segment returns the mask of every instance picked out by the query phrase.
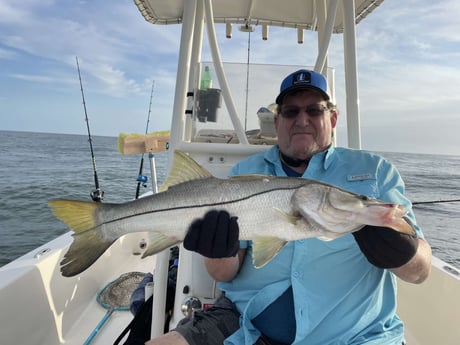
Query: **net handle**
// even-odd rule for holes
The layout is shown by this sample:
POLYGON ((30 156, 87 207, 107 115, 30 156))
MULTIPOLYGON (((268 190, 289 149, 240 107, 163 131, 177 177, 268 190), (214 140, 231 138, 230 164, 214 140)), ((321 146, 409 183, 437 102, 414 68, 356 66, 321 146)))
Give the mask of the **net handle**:
POLYGON ((104 316, 95 328, 91 333, 84 343, 84 345, 86 345, 90 344, 95 337, 97 335, 104 325, 108 320, 113 313, 115 309, 116 308, 109 308, 104 316))
POLYGON ((115 284, 119 283, 124 280, 130 278, 130 275, 144 275, 143 273, 137 272, 129 272, 131 273, 126 273, 122 275, 118 278, 110 282, 98 293, 97 298, 97 302, 103 307, 108 310, 107 311, 103 318, 99 322, 83 344, 86 345, 90 344, 102 328, 109 319, 115 310, 129 310, 129 307, 113 307, 101 301, 101 296, 107 289, 115 284))

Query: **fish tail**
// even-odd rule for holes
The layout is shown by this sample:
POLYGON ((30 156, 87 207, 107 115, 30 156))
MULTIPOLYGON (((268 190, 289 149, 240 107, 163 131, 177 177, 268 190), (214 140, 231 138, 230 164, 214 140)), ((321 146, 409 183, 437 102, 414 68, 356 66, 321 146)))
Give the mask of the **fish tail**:
POLYGON ((73 235, 74 239, 69 249, 61 262, 61 272, 63 276, 69 277, 74 276, 84 271, 96 261, 112 244, 116 240, 110 239, 102 239, 97 232, 98 225, 96 221, 95 215, 99 208, 104 206, 100 203, 59 199, 50 201, 49 204, 54 215, 68 226, 74 231, 73 235))
POLYGON ((91 229, 97 226, 94 215, 98 208, 103 205, 100 203, 81 201, 71 200, 57 199, 55 200, 51 200, 48 204, 55 216, 77 233, 91 229))

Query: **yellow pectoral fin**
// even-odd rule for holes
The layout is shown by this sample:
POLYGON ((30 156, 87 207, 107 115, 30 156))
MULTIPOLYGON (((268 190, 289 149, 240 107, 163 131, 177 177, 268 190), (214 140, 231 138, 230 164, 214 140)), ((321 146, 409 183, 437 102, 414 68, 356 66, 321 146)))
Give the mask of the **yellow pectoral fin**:
POLYGON ((253 263, 256 268, 261 268, 274 258, 280 251, 286 245, 287 241, 280 239, 276 237, 270 237, 258 237, 253 240, 253 263))
POLYGON ((294 213, 289 214, 285 212, 278 208, 274 208, 274 209, 283 220, 291 224, 296 225, 300 218, 302 218, 300 214, 292 214, 294 213))
POLYGON ((145 252, 143 253, 142 258, 158 253, 170 247, 179 243, 180 242, 177 238, 173 237, 169 237, 161 233, 150 233, 149 236, 149 243, 147 248, 145 252))

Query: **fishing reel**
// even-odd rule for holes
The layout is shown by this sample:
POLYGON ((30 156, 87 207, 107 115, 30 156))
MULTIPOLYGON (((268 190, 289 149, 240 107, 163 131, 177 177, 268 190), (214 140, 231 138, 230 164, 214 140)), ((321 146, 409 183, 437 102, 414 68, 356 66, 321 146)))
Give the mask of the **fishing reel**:
POLYGON ((147 187, 148 177, 144 175, 140 174, 139 176, 138 174, 137 182, 141 184, 145 188, 147 187))
POLYGON ((93 190, 90 195, 93 201, 97 202, 101 202, 103 200, 104 192, 100 188, 96 188, 98 189, 93 190))

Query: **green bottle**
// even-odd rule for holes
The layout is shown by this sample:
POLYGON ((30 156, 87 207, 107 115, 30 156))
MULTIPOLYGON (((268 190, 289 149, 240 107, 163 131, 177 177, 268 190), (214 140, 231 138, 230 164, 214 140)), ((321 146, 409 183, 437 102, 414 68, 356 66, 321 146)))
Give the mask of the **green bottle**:
POLYGON ((206 90, 212 87, 212 80, 210 71, 208 66, 205 66, 200 85, 200 89, 202 90, 206 90))

